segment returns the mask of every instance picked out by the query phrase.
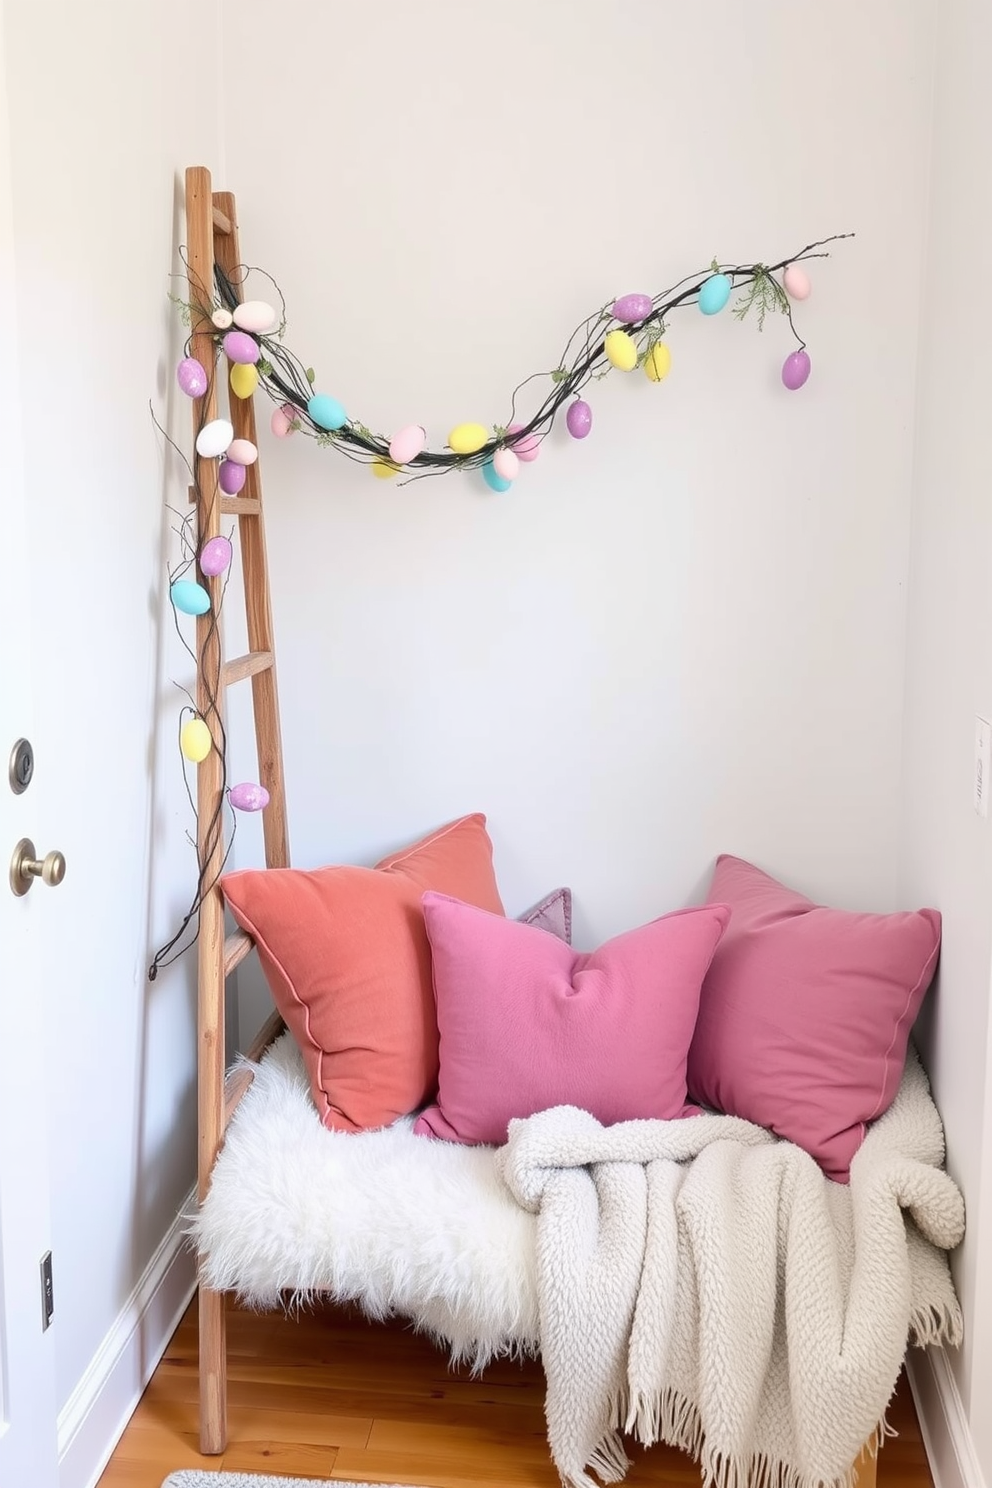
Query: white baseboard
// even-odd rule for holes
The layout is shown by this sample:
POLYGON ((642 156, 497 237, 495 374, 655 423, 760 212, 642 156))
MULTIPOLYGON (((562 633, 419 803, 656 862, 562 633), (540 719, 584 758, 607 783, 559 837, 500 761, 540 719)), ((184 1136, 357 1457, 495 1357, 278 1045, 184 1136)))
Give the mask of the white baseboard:
POLYGON ((937 1346, 927 1349, 909 1348, 907 1356, 907 1372, 934 1481, 936 1488, 987 1488, 976 1452, 963 1402, 945 1350, 937 1346))
POLYGON ((192 1193, 158 1248, 58 1418, 59 1488, 94 1488, 195 1289, 195 1256, 183 1237, 184 1215, 195 1202, 192 1193))

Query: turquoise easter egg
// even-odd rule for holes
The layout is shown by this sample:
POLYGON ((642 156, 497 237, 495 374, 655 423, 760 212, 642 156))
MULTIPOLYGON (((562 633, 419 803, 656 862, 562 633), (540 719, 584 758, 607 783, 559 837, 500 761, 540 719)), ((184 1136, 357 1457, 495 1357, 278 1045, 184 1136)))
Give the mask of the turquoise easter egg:
POLYGON ((328 395, 314 395, 309 400, 307 406, 308 415, 317 426, 328 431, 336 431, 345 425, 348 421, 347 415, 343 406, 338 400, 328 395))
POLYGON ((698 301, 699 309, 703 314, 710 315, 718 313, 727 305, 732 289, 732 282, 728 275, 717 273, 708 278, 700 288, 698 301))
POLYGON ((485 462, 481 468, 484 480, 493 491, 501 493, 511 489, 512 481, 498 474, 495 469, 491 459, 485 462))
POLYGON ((205 588, 198 583, 188 580, 178 580, 171 585, 170 596, 174 607, 185 614, 198 615, 206 613, 210 607, 210 598, 205 588))

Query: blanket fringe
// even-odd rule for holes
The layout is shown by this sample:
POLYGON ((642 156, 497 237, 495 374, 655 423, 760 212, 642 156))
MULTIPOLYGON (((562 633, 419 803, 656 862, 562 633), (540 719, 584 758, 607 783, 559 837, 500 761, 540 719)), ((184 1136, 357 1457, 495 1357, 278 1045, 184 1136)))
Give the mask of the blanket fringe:
MULTIPOLYGON (((686 1452, 701 1466, 703 1488, 856 1488, 857 1472, 853 1462, 844 1473, 832 1478, 800 1470, 786 1462, 763 1453, 734 1455, 707 1448, 700 1412, 693 1402, 670 1388, 658 1395, 641 1395, 632 1399, 624 1416, 617 1423, 646 1448, 660 1441, 686 1452)), ((870 1455, 875 1456, 885 1436, 896 1434, 883 1420, 864 1443, 870 1455)), ((598 1470, 594 1459, 588 1465, 598 1470)))
POLYGON ((910 1341, 916 1346, 925 1347, 932 1345, 958 1347, 963 1339, 963 1320, 960 1307, 948 1302, 940 1305, 934 1303, 912 1311, 909 1320, 910 1341))

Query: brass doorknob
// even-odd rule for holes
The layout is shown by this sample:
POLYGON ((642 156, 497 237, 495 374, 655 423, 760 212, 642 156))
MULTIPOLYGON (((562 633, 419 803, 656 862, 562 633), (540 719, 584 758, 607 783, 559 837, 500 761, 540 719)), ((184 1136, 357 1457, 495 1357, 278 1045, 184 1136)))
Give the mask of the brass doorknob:
POLYGON ((62 882, 65 876, 66 862, 62 852, 51 851, 41 860, 37 859, 35 845, 29 838, 22 838, 15 848, 11 859, 9 876, 11 889, 15 895, 21 896, 27 893, 37 877, 48 886, 56 886, 62 882))

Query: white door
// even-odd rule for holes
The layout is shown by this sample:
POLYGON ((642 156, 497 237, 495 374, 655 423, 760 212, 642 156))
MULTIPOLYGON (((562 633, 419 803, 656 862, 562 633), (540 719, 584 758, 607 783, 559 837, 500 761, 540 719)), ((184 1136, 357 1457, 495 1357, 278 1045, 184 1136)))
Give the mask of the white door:
MULTIPOLYGON (((38 978, 40 936, 52 933, 59 912, 58 891, 36 880, 27 894, 17 897, 10 886, 10 858, 20 838, 35 838, 45 770, 43 750, 37 749, 36 776, 19 795, 10 786, 10 755, 20 737, 31 739, 30 648, 32 629, 29 577, 26 571, 26 506, 24 498, 11 210, 9 128, 2 12, 0 7, 0 977, 0 1488, 54 1488, 57 1483, 57 1445, 54 1355, 55 1324, 43 1331, 41 1260, 49 1248, 49 1184, 47 1145, 45 989, 38 978)), ((43 856, 53 845, 36 843, 43 856)))

